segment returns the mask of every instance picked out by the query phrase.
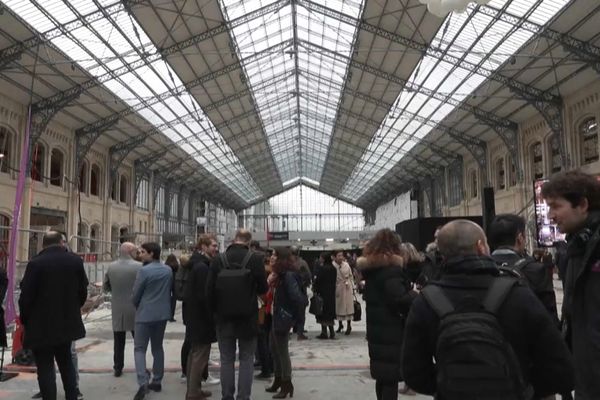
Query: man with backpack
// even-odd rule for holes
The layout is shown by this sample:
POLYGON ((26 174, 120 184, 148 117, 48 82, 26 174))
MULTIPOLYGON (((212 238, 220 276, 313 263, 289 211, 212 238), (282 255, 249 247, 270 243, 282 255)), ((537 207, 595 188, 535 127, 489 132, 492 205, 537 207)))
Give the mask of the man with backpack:
POLYGON ((549 216, 557 225, 560 231, 567 234, 567 264, 564 277, 564 297, 562 311, 563 318, 566 322, 566 336, 573 353, 576 375, 575 399, 580 400, 600 399, 600 183, 595 176, 576 171, 555 174, 542 188, 542 194, 549 208, 549 216))
POLYGON ((439 400, 513 400, 527 400, 570 391, 574 381, 572 361, 568 350, 551 318, 533 292, 513 278, 502 276, 493 259, 489 257, 489 249, 484 232, 477 224, 467 220, 456 220, 444 226, 439 232, 438 245, 446 264, 442 280, 430 282, 413 303, 406 322, 402 361, 403 376, 407 385, 418 392, 433 395, 439 400))
POLYGON ((488 236, 491 247, 494 249, 491 255, 495 262, 501 269, 505 269, 522 278, 523 283, 530 287, 548 311, 558 327, 558 318, 555 294, 553 284, 552 270, 545 265, 526 254, 526 237, 525 230, 526 224, 523 218, 514 214, 500 214, 493 219, 488 231, 488 236))
POLYGON ((223 400, 233 400, 235 393, 235 371, 236 345, 239 345, 239 371, 237 400, 250 400, 253 377, 253 364, 258 331, 258 296, 266 293, 268 289, 262 255, 252 252, 248 247, 252 237, 250 232, 244 229, 239 229, 236 233, 234 241, 225 252, 214 258, 211 263, 209 274, 207 278, 207 298, 209 309, 214 313, 221 362, 220 373, 223 400))

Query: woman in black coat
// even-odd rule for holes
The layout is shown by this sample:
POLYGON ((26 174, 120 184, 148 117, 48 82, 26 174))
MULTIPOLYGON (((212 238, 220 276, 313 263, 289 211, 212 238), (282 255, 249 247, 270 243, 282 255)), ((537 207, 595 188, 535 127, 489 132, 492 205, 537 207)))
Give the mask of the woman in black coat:
POLYGON ((317 268, 313 285, 313 289, 314 293, 319 295, 323 300, 323 309, 322 314, 316 317, 317 323, 321 324, 321 334, 316 338, 321 339, 328 339, 327 330, 329 328, 329 339, 335 339, 334 322, 336 315, 336 288, 337 272, 332 263, 332 257, 330 252, 322 253, 323 264, 317 268))
POLYGON ((369 349, 371 375, 376 381, 376 394, 378 400, 398 399, 398 382, 402 380, 401 369, 401 351, 405 320, 416 292, 412 291, 410 279, 404 268, 404 261, 401 255, 400 239, 395 233, 388 229, 382 229, 368 243, 363 252, 364 257, 359 258, 357 265, 366 283, 365 287, 364 296, 366 303, 367 337, 369 349))

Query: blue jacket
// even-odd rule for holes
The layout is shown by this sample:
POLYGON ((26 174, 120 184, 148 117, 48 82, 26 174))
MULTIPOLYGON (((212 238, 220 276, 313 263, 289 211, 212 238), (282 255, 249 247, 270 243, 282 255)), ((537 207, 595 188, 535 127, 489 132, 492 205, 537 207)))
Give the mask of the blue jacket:
POLYGON ((173 278, 172 276, 172 269, 159 261, 155 261, 142 267, 138 274, 133 288, 132 299, 133 303, 136 308, 135 323, 141 323, 163 321, 168 320, 171 316, 171 303, 173 278))

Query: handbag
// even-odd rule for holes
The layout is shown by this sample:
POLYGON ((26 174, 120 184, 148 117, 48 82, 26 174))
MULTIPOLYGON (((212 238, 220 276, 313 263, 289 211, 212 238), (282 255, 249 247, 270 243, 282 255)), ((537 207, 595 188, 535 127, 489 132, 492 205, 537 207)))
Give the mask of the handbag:
POLYGON ((362 315, 362 308, 360 303, 357 299, 355 295, 353 304, 354 308, 353 321, 356 322, 361 321, 362 315))
POLYGON ((316 316, 321 316, 323 313, 323 308, 324 306, 322 297, 320 295, 315 293, 312 297, 310 301, 309 313, 310 313, 316 316))
POLYGON ((275 315, 273 317, 273 328, 275 332, 280 333, 288 333, 295 323, 295 320, 293 315, 287 311, 282 307, 277 307, 275 311, 275 315))

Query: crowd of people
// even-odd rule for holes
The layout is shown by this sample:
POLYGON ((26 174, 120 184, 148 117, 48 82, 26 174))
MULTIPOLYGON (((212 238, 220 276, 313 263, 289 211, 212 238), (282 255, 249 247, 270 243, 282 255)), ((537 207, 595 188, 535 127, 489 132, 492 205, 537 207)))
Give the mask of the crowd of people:
MULTIPOLYGON (((366 244, 359 259, 342 251, 324 252, 311 268, 300 256, 298 247, 262 249, 247 230, 239 229, 225 252, 219 253, 216 237, 202 234, 193 255, 178 260, 169 256, 166 264, 161 262, 161 248, 157 243, 121 244, 119 259, 110 266, 105 277, 104 290, 111 293, 114 340, 114 376, 122 376, 127 331, 133 336, 138 389, 133 400, 143 400, 149 391, 161 391, 164 372, 163 338, 168 320, 174 321, 175 300, 182 300, 182 316, 186 329, 181 351, 182 376, 187 382, 186 400, 204 400, 212 394, 204 389, 206 382, 219 382, 207 374, 211 345, 218 342, 222 400, 250 399, 254 379, 274 379, 266 389, 275 398, 293 397, 294 389, 289 343, 293 331, 297 340, 306 340, 305 321, 307 308, 321 326, 320 340, 336 339, 336 334, 351 335, 352 321, 360 319, 361 309, 357 293, 365 300, 370 367, 378 400, 398 399, 400 381, 406 383, 399 393, 425 393, 442 400, 465 399, 552 399, 556 393, 569 400, 574 389, 577 400, 600 399, 600 290, 600 183, 592 176, 576 171, 556 174, 542 189, 553 220, 568 237, 568 244, 558 250, 555 263, 545 255, 528 256, 526 221, 516 214, 497 215, 486 231, 472 221, 457 219, 437 229, 434 242, 422 253, 388 229, 379 230, 366 244), (564 285, 564 298, 560 318, 553 284, 554 264, 564 285), (150 343, 153 360, 151 371, 146 368, 146 352, 150 343), (236 351, 240 363, 237 388, 235 382, 236 351), (254 376, 257 364, 262 370, 254 376)), ((87 279, 80 258, 64 249, 64 237, 51 231, 44 238, 44 250, 29 263, 21 287, 20 307, 27 345, 34 351, 42 399, 56 399, 54 359, 60 370, 67 400, 76 400, 80 394, 72 354, 73 342, 86 334, 79 311, 86 298, 87 279)))

